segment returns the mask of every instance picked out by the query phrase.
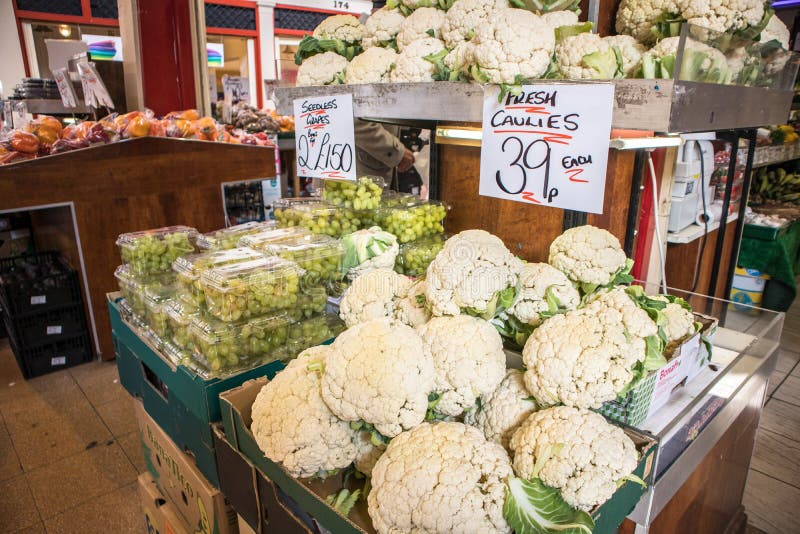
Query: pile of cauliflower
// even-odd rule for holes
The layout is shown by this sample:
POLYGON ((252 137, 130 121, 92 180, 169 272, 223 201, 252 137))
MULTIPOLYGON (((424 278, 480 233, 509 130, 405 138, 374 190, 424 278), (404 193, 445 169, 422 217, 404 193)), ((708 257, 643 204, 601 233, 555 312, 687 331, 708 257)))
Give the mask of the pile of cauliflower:
MULTIPOLYGON (((743 39, 723 42, 718 49, 707 46, 697 31, 690 37, 681 78, 687 81, 752 84, 761 76, 773 74, 786 62, 786 54, 770 58, 764 50, 788 50, 789 30, 761 0, 726 0, 710 4, 690 0, 623 0, 617 13, 616 28, 619 35, 602 37, 593 32, 591 23, 579 23, 577 1, 532 2, 521 0, 393 0, 362 22, 352 15, 335 15, 326 19, 299 45, 297 85, 430 82, 437 81, 473 81, 513 86, 532 79, 672 78, 678 37, 683 22, 718 31, 730 32, 743 39), (766 46, 761 52, 746 43, 760 40, 766 46)), ((713 42, 711 36, 703 36, 704 41, 713 42)))
POLYGON ((364 500, 377 532, 512 532, 523 521, 536 521, 536 506, 561 507, 564 519, 579 525, 593 525, 589 512, 610 498, 622 482, 639 480, 633 474, 640 458, 630 436, 591 410, 625 392, 653 355, 661 357, 666 342, 676 342, 695 332, 691 309, 683 300, 668 296, 649 297, 629 283, 631 265, 613 234, 587 225, 566 231, 551 244, 549 263, 527 263, 513 255, 498 237, 477 229, 454 234, 431 263, 425 276, 413 281, 387 268, 375 268, 358 275, 343 295, 339 312, 349 328, 329 345, 308 349, 261 389, 252 408, 252 431, 264 454, 297 478, 324 477, 352 468, 371 479, 364 500), (511 321, 529 329, 522 351, 524 369, 508 368, 502 330, 511 321))

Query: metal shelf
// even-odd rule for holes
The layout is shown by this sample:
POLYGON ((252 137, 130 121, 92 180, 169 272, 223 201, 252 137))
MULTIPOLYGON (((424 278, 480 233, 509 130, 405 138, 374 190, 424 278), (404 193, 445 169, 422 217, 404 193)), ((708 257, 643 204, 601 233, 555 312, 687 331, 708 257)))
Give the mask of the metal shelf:
MULTIPOLYGON (((705 226, 701 226, 696 224, 692 224, 679 232, 668 232, 666 239, 668 243, 675 244, 685 244, 701 238, 705 232, 705 226)), ((708 234, 718 229, 720 225, 720 221, 716 220, 708 224, 708 234)), ((736 221, 738 218, 738 212, 735 212, 728 215, 726 224, 736 221)))
POLYGON ((35 114, 60 115, 85 114, 92 112, 83 102, 77 102, 77 107, 73 108, 66 108, 60 99, 26 99, 24 100, 18 100, 13 102, 25 102, 28 113, 35 114))
MULTIPOLYGON (((794 92, 759 88, 664 80, 625 79, 600 82, 585 81, 573 82, 542 80, 541 83, 551 85, 568 85, 598 83, 612 83, 616 86, 612 127, 617 128, 672 133, 723 130, 754 127, 785 122, 790 109, 794 92)), ((279 114, 293 114, 293 100, 308 97, 352 93, 355 117, 377 117, 385 119, 461 122, 482 122, 483 86, 475 83, 445 82, 428 83, 339 85, 277 88, 275 92, 279 114)))

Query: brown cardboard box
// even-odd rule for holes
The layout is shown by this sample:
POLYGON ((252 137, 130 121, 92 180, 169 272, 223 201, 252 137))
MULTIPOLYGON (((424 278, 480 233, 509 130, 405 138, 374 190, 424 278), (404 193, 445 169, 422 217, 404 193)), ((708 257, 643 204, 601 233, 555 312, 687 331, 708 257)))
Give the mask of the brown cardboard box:
POLYGON ((204 534, 237 534, 238 527, 236 514, 219 489, 210 484, 197 468, 192 458, 183 452, 155 422, 145 411, 141 402, 135 402, 135 410, 143 445, 146 464, 158 487, 167 500, 174 506, 193 532, 204 534))
POLYGON ((158 488, 151 474, 147 472, 140 475, 138 479, 140 497, 148 534, 191 534, 188 525, 181 519, 173 505, 165 500, 158 488))

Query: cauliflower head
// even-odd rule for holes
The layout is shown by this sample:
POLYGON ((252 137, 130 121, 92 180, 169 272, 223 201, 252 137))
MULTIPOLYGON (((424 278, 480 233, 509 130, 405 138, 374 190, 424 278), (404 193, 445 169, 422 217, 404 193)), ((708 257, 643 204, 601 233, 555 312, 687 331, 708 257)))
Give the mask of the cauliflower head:
POLYGON ((608 231, 588 225, 568 229, 553 241, 550 246, 548 263, 566 274, 569 279, 576 283, 591 284, 601 286, 610 283, 618 272, 626 266, 627 258, 617 238, 608 231))
POLYGON ((348 15, 333 15, 323 20, 313 31, 313 37, 319 39, 336 39, 348 43, 355 43, 359 42, 363 39, 365 32, 365 28, 356 16, 348 15))
POLYGON ((695 327, 694 316, 691 310, 686 308, 677 302, 670 302, 666 296, 662 295, 652 296, 653 299, 665 302, 667 306, 660 312, 664 315, 665 322, 662 327, 666 336, 667 343, 678 341, 695 333, 695 327))
POLYGON ((441 32, 441 28, 445 18, 445 12, 441 10, 430 7, 424 7, 416 10, 405 19, 397 36, 397 44, 398 48, 401 52, 412 43, 418 40, 428 37, 439 39, 441 32))
POLYGON ((634 443, 621 428, 611 425, 600 415, 591 411, 564 406, 559 406, 536 412, 529 416, 510 440, 515 474, 523 478, 532 478, 537 457, 548 454, 552 454, 537 475, 545 485, 559 489, 565 501, 574 508, 587 511, 609 499, 617 489, 617 482, 631 474, 638 464, 638 453, 634 443))
POLYGON ((633 37, 628 35, 605 36, 602 40, 612 47, 617 47, 622 56, 623 70, 626 77, 632 77, 641 64, 643 54, 647 51, 647 48, 633 37))
POLYGON ((437 413, 447 416, 458 416, 473 406, 479 396, 488 394, 495 390, 504 377, 506 360, 501 337, 492 325, 486 321, 467 315, 435 317, 418 329, 425 346, 433 358, 435 374, 433 391, 438 395, 434 409, 437 413))
POLYGON ((345 290, 340 305, 340 317, 348 327, 382 317, 392 317, 397 301, 405 297, 411 284, 409 279, 386 268, 379 268, 368 271, 354 279, 351 285, 345 290))
POLYGON ((428 267, 426 279, 426 298, 435 316, 458 315, 464 309, 480 314, 493 311, 499 292, 516 285, 523 262, 512 254, 498 237, 482 230, 466 230, 448 239, 441 250, 428 267))
POLYGON ((658 35, 653 31, 658 19, 667 14, 675 14, 680 13, 682 0, 648 0, 644 2, 640 0, 622 0, 619 5, 616 20, 616 33, 629 35, 646 44, 654 44, 658 35))
POLYGON ((581 304, 580 295, 564 273, 546 263, 525 263, 521 270, 514 302, 507 312, 526 324, 537 326, 543 321, 542 314, 553 313, 559 309, 574 310, 581 304))
POLYGON ((343 420, 352 422, 363 421, 371 425, 383 435, 391 438, 403 431, 419 424, 424 420, 428 405, 428 393, 432 390, 434 382, 434 369, 432 357, 415 330, 408 326, 385 318, 359 324, 347 330, 337 337, 328 356, 322 380, 322 397, 333 413, 343 420))
POLYGON ((617 77, 619 69, 615 52, 610 45, 596 34, 590 33, 580 33, 565 38, 556 44, 555 51, 558 62, 559 71, 565 79, 611 79, 617 77))
POLYGON ((294 477, 308 477, 347 467, 356 457, 355 435, 348 423, 340 420, 330 411, 321 396, 321 371, 331 350, 329 346, 320 346, 306 349, 281 372, 261 389, 252 407, 252 432, 260 448, 268 458, 281 464, 294 477))
POLYGON ((789 30, 779 17, 773 14, 762 32, 760 36, 760 42, 763 44, 773 40, 775 40, 779 42, 784 50, 789 50, 789 43, 791 35, 789 30))
POLYGON ((627 334, 631 339, 636 351, 644 350, 644 338, 658 334, 658 326, 644 309, 640 307, 628 294, 625 286, 618 286, 601 293, 586 305, 585 309, 602 315, 609 308, 614 309, 622 315, 622 324, 627 334))
POLYGON ((529 11, 521 9, 507 8, 494 11, 490 19, 485 21, 477 27, 473 41, 475 65, 479 71, 477 78, 489 83, 516 83, 519 79, 538 78, 547 71, 555 46, 555 34, 543 19, 529 11))
POLYGON ((404 13, 409 14, 413 11, 422 8, 431 7, 447 11, 453 4, 455 0, 388 0, 386 4, 392 7, 397 7, 404 13))
POLYGON ((425 296, 426 284, 424 280, 420 279, 413 282, 408 291, 406 296, 398 301, 394 310, 394 317, 401 322, 415 328, 420 327, 429 321, 431 317, 431 313, 425 306, 426 300, 425 296))
POLYGON ((400 30, 405 17, 397 8, 393 9, 386 6, 374 12, 365 22, 365 33, 362 42, 362 46, 366 49, 373 47, 386 47, 396 45, 395 39, 400 30))
MULTIPOLYGON (((733 73, 730 70, 727 59, 721 51, 689 37, 686 42, 681 78, 686 80, 713 83, 720 83, 724 84, 729 82, 733 73)), ((676 59, 679 45, 680 37, 669 37, 662 40, 648 52, 643 55, 643 63, 646 67, 651 57, 660 60, 661 73, 653 77, 645 71, 645 78, 657 77, 668 78, 674 76, 673 67, 665 67, 665 65, 674 64, 676 59)))
POLYGON ((571 26, 579 24, 578 14, 573 11, 565 10, 559 10, 545 13, 541 15, 542 20, 554 31, 557 28, 563 26, 571 26))
POLYGON ((306 58, 297 70, 296 86, 313 86, 339 84, 344 82, 345 75, 345 71, 348 67, 348 63, 346 58, 334 52, 326 52, 306 58))
POLYGON ((522 371, 515 369, 509 369, 501 382, 495 390, 487 395, 482 396, 478 407, 466 413, 464 422, 481 430, 487 440, 501 444, 506 450, 513 434, 532 412, 537 411, 537 405, 525 387, 522 371))
POLYGON ((425 59, 425 57, 439 53, 446 48, 441 40, 429 37, 417 40, 404 47, 402 52, 398 56, 389 78, 391 82, 398 83, 433 82, 436 71, 435 64, 425 59))
POLYGON ((369 514, 378 533, 383 534, 405 532, 476 532, 511 533, 503 515, 507 479, 513 475, 509 457, 500 445, 486 441, 478 429, 456 422, 443 422, 435 424, 426 423, 401 434, 391 441, 373 469, 372 488, 367 497, 369 514))
POLYGON ((474 45, 470 42, 461 42, 448 52, 443 61, 446 67, 452 71, 457 71, 467 74, 474 63, 474 45))
POLYGON ((447 12, 441 29, 442 37, 448 48, 455 48, 458 44, 472 39, 479 24, 490 17, 495 10, 510 7, 508 0, 457 0, 447 12))
POLYGON ((345 81, 349 84, 382 83, 388 81, 389 74, 397 58, 397 53, 389 48, 373 47, 367 49, 362 53, 354 57, 347 67, 345 75, 345 81))
POLYGON ((387 445, 386 443, 377 444, 373 442, 371 432, 359 431, 355 442, 356 448, 356 456, 354 460, 354 465, 357 470, 368 477, 371 477, 374 467, 378 460, 386 449, 387 445))

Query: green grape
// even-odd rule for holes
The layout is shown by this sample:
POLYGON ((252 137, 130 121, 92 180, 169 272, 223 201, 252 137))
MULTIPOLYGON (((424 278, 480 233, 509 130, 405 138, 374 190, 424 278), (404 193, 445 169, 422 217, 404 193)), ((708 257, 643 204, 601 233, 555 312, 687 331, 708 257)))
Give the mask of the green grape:
POLYGON ((298 321, 309 318, 324 312, 327 305, 327 292, 325 288, 321 287, 311 287, 304 290, 298 297, 297 304, 291 309, 285 311, 292 321, 298 321))
POLYGON ((271 221, 266 222, 250 222, 215 231, 198 236, 197 244, 200 249, 213 251, 228 250, 238 247, 240 239, 246 236, 255 234, 275 227, 275 223, 271 221))
POLYGON ((411 206, 388 208, 382 210, 379 217, 381 228, 395 235, 400 243, 408 243, 430 235, 440 234, 444 231, 443 221, 447 213, 447 208, 443 204, 426 202, 411 206))
POLYGON ((282 353, 282 360, 286 361, 295 357, 301 352, 306 349, 320 344, 333 338, 345 330, 345 326, 339 317, 333 314, 323 314, 297 322, 292 322, 288 328, 288 337, 285 349, 282 353))
POLYGON ((401 245, 399 254, 396 259, 395 269, 398 273, 416 277, 425 274, 428 266, 438 253, 443 247, 445 239, 444 235, 434 235, 409 243, 401 245))
POLYGON ((205 296, 200 281, 200 275, 209 268, 219 267, 261 258, 262 254, 248 248, 243 247, 225 250, 193 254, 176 259, 172 266, 177 275, 178 287, 176 293, 177 298, 188 306, 197 308, 205 305, 205 296))
POLYGON ((378 208, 383 190, 383 182, 380 178, 364 176, 355 181, 335 180, 326 180, 320 196, 325 200, 335 205, 351 209, 358 211, 363 210, 373 210, 378 208))
POLYGON ((301 280, 304 287, 322 286, 342 278, 342 270, 343 248, 338 240, 325 236, 306 236, 287 243, 271 245, 266 248, 265 252, 297 263, 305 272, 301 280))
POLYGON ((170 327, 171 333, 171 342, 177 347, 187 351, 191 346, 190 326, 193 319, 199 316, 199 308, 190 306, 178 299, 174 299, 167 303, 165 310, 170 327))
POLYGON ((129 265, 132 273, 136 275, 144 275, 165 272, 170 270, 175 259, 195 251, 195 243, 198 232, 192 228, 178 226, 120 235, 117 241, 123 261, 129 265))

